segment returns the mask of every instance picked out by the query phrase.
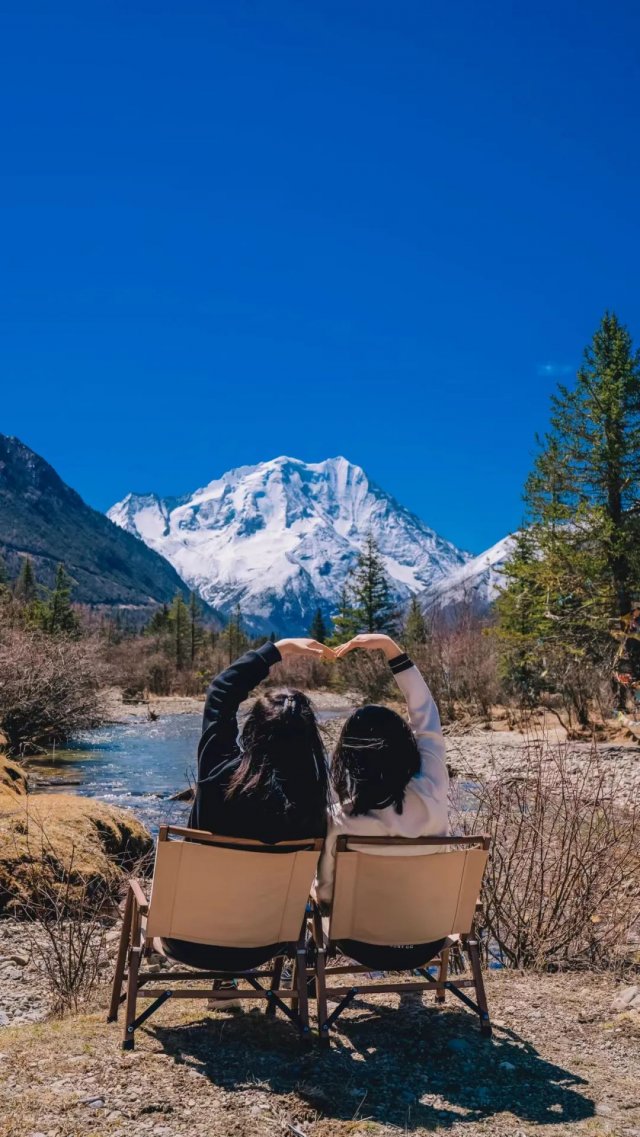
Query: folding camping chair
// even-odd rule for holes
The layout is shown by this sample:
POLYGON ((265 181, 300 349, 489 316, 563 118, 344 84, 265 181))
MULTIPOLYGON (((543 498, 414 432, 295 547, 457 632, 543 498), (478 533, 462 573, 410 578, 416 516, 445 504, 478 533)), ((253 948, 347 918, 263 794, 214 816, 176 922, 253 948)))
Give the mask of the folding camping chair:
POLYGON ((236 979, 249 987, 216 990, 215 1000, 266 1000, 268 1014, 280 1009, 296 1027, 302 1040, 309 1036, 308 997, 305 934, 308 899, 322 844, 322 839, 299 840, 270 845, 172 826, 160 828, 150 901, 138 880, 130 881, 107 1021, 116 1021, 120 1004, 126 1002, 123 1049, 133 1049, 136 1029, 170 998, 211 998, 211 981, 236 979), (224 949, 254 949, 259 963, 255 968, 245 963, 241 971, 214 968, 170 971, 162 975, 143 968, 143 959, 153 951, 166 951, 167 939, 209 946, 224 963, 224 949), (281 988, 284 955, 273 953, 271 965, 264 970, 264 950, 273 944, 292 952, 295 960, 291 988, 281 988), (138 996, 152 1001, 143 1012, 136 1014, 138 996), (193 986, 200 980, 209 980, 208 986, 193 986))
POLYGON ((343 836, 338 839, 333 897, 328 925, 315 903, 312 922, 316 953, 316 993, 318 1013, 318 1030, 321 1041, 329 1045, 331 1028, 347 1005, 358 995, 434 991, 439 1004, 449 992, 479 1015, 482 1036, 492 1035, 474 924, 477 904, 490 844, 489 838, 482 836, 426 837, 415 839, 343 836), (432 978, 427 967, 432 959, 414 960, 406 970, 413 977, 409 980, 391 978, 402 966, 388 963, 389 950, 436 943, 437 978, 432 978), (448 979, 449 951, 456 944, 469 956, 471 978, 448 979), (331 986, 332 977, 369 973, 376 967, 390 974, 381 982, 359 980, 350 986, 331 986), (366 853, 367 846, 412 848, 412 855, 403 856, 366 853), (343 964, 327 966, 327 958, 346 953, 350 958, 343 964), (358 941, 366 949, 367 961, 358 961, 358 941), (475 1002, 466 994, 466 988, 475 988, 475 1002), (376 945, 380 950, 381 965, 375 963, 376 945), (330 1000, 337 1004, 330 1014, 327 1008, 330 1000), (343 948, 344 941, 357 941, 343 948), (438 845, 439 851, 428 851, 438 845))

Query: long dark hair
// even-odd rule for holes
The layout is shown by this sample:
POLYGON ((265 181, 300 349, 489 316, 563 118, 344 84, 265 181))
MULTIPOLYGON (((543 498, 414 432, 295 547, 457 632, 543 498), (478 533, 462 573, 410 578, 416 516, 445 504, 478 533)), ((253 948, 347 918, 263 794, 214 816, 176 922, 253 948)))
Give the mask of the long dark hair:
POLYGON ((352 714, 344 724, 333 755, 331 773, 334 789, 341 803, 350 802, 352 814, 357 815, 392 805, 398 814, 402 814, 406 785, 420 770, 420 756, 416 739, 409 725, 400 715, 388 708, 374 704, 364 706, 352 714))
POLYGON ((330 799, 327 759, 312 704, 300 690, 286 688, 268 693, 257 699, 247 717, 241 735, 241 758, 229 782, 226 792, 227 798, 242 794, 253 794, 268 799, 268 808, 275 813, 287 814, 293 811, 314 826, 313 836, 325 833, 327 812, 330 799))

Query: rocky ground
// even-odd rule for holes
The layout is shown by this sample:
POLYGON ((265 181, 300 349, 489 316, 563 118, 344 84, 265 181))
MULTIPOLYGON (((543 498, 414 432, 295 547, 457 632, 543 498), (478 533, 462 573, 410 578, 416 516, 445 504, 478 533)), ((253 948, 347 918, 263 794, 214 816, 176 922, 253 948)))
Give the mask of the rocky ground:
POLYGON ((640 799, 640 746, 633 744, 574 742, 556 738, 540 731, 525 733, 513 731, 498 733, 490 731, 475 731, 462 735, 447 735, 447 759, 451 771, 461 778, 484 780, 488 779, 526 776, 528 768, 537 766, 539 759, 551 779, 560 762, 573 778, 584 784, 586 790, 604 775, 615 799, 620 805, 635 806, 640 799))
MULTIPOLYGON (((300 1053, 288 1022, 266 1019, 255 1004, 240 1012, 205 1011, 202 1004, 185 1001, 167 1004, 139 1030, 134 1053, 120 1051, 120 1026, 105 1023, 105 993, 85 1013, 43 1023, 22 1022, 0 1030, 0 1137, 126 1137, 132 1134, 173 1137, 196 1133, 214 1137, 265 1137, 283 1133, 301 1137, 381 1137, 438 1133, 474 1137, 561 1137, 640 1136, 640 1011, 620 997, 624 989, 608 977, 586 974, 533 977, 504 972, 488 976, 488 994, 495 1022, 494 1039, 482 1041, 474 1017, 456 1004, 437 1011, 430 997, 361 998, 343 1017, 331 1053, 300 1053)), ((34 983, 27 964, 10 965, 23 970, 26 987, 34 983)))

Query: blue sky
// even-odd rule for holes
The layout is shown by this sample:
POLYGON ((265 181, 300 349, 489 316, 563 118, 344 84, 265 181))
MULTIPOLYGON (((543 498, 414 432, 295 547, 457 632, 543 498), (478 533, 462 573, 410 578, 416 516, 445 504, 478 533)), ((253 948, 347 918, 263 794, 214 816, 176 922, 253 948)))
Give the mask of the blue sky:
POLYGON ((232 467, 285 453, 313 461, 342 452, 445 536, 477 553, 518 524, 535 431, 545 430, 550 390, 570 378, 605 307, 613 308, 639 339, 638 70, 639 9, 633 3, 432 3, 427 0, 290 0, 52 3, 0 2, 0 219, 0 380, 2 387, 0 430, 17 435, 47 458, 92 505, 103 510, 129 490, 185 493, 232 467))

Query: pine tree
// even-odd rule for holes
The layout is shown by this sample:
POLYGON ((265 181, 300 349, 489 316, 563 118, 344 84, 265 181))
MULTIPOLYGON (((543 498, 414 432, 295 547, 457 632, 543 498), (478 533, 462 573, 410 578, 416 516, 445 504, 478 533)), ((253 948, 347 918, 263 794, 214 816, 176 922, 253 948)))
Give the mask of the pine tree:
POLYGON ((249 641, 247 636, 244 630, 242 612, 239 602, 230 617, 227 625, 219 637, 219 641, 223 647, 227 651, 229 663, 233 662, 237 658, 247 649, 249 641))
POLYGON ((23 604, 28 604, 37 599, 38 595, 38 587, 34 570, 31 558, 27 556, 23 560, 20 572, 17 579, 14 590, 16 598, 23 604))
POLYGON ((327 637, 327 628, 320 608, 318 607, 314 615, 309 631, 310 637, 320 643, 324 644, 327 637))
POLYGON ((203 645, 204 636, 200 612, 200 607, 195 593, 191 593, 189 603, 189 634, 190 664, 193 669, 196 658, 203 645))
POLYGON ((9 580, 6 565, 4 559, 0 553, 0 599, 6 600, 10 598, 9 580))
POLYGON ((51 634, 63 634, 74 635, 79 632, 79 622, 71 603, 71 580, 65 569, 64 565, 60 563, 57 568, 55 584, 53 589, 45 606, 44 617, 44 628, 51 634))
POLYGON ((416 596, 412 596, 404 624, 403 634, 403 638, 408 648, 413 649, 420 647, 426 644, 428 639, 428 629, 424 614, 416 596))
POLYGON ((351 589, 347 581, 341 590, 338 611, 332 618, 334 630, 332 635, 328 641, 330 645, 335 646, 348 641, 362 630, 359 620, 359 615, 355 607, 351 589))
POLYGON ((145 634, 149 635, 164 636, 168 634, 171 629, 170 610, 168 605, 165 602, 161 607, 156 610, 151 617, 144 630, 145 634))
POLYGON ((176 593, 169 612, 169 618, 171 634, 172 656, 177 670, 183 670, 188 663, 190 654, 189 611, 181 593, 176 593))
POLYGON ((394 609, 391 601, 389 580, 372 533, 370 532, 359 555, 351 583, 354 607, 360 623, 359 631, 391 633, 396 629, 398 614, 394 609))
MULTIPOLYGON (((612 672, 614 656, 619 654, 610 633, 619 634, 640 578, 640 552, 637 539, 637 503, 640 496, 640 353, 634 351, 630 335, 613 314, 606 313, 587 350, 573 389, 561 385, 552 399, 551 430, 543 440, 525 489, 527 536, 521 536, 505 569, 507 588, 499 603, 500 632, 516 672, 520 669, 524 681, 536 680, 560 687, 569 674, 572 687, 584 687, 585 668, 592 667, 612 672)), ((640 678, 639 643, 630 642, 627 649, 632 672, 640 678)), ((586 699, 581 697, 580 718, 587 714, 586 699)))

